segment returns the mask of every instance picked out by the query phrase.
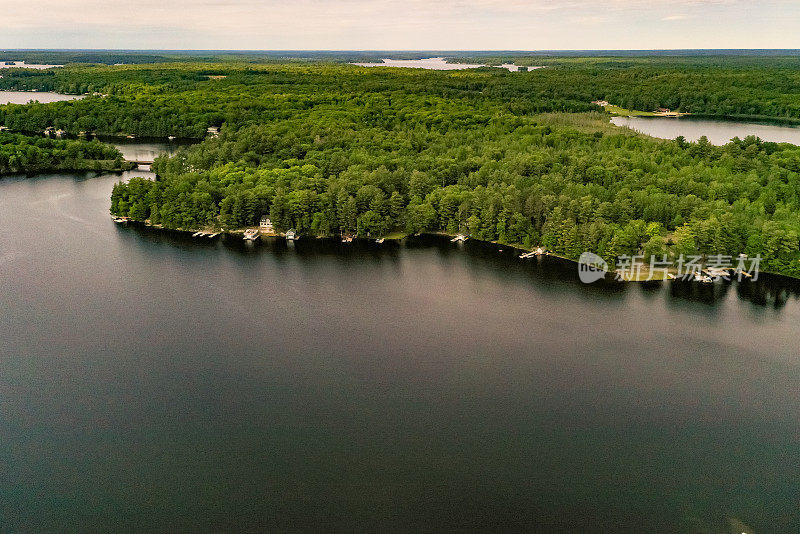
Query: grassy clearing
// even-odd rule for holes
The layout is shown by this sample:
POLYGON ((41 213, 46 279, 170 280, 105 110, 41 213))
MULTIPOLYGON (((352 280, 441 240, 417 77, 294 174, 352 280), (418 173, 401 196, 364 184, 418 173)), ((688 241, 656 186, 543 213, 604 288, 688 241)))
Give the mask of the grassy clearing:
POLYGON ((606 111, 612 114, 623 116, 658 116, 658 114, 654 112, 641 111, 628 109, 613 105, 609 105, 605 107, 606 111))
POLYGON ((391 240, 401 240, 407 237, 409 235, 405 232, 401 231, 395 231, 397 232, 392 232, 384 236, 384 239, 391 240))
POLYGON ((638 135, 633 130, 623 129, 611 124, 607 114, 597 112, 577 113, 573 113, 553 112, 555 113, 544 113, 537 116, 544 123, 554 127, 566 127, 590 133, 599 131, 610 134, 622 134, 629 133, 632 135, 638 135))

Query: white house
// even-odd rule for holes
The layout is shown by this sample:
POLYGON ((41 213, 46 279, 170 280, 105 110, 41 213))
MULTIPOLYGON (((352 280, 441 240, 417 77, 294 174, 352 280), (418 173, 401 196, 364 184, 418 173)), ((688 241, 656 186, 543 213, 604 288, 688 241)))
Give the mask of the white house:
POLYGON ((260 225, 260 230, 266 233, 270 233, 274 232, 273 225, 270 219, 269 219, 266 215, 261 218, 260 225))

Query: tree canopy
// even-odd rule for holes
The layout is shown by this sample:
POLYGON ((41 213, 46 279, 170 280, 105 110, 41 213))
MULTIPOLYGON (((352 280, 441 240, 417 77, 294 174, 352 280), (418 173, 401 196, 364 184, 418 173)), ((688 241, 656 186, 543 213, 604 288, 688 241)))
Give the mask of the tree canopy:
POLYGON ((71 131, 205 138, 202 143, 155 162, 156 181, 138 177, 114 187, 111 212, 171 228, 240 228, 254 225, 268 213, 277 229, 319 235, 352 234, 380 236, 395 230, 466 232, 480 239, 527 246, 542 245, 570 259, 589 249, 612 261, 620 255, 678 253, 763 255, 763 268, 800 277, 800 147, 765 142, 755 138, 737 139, 720 148, 703 139, 696 143, 653 139, 608 125, 608 116, 589 102, 600 97, 630 108, 649 109, 657 106, 708 114, 800 117, 800 81, 795 59, 766 62, 633 60, 611 62, 595 59, 566 61, 532 72, 511 73, 492 68, 444 72, 331 65, 173 64, 71 68, 55 71, 12 73, 0 80, 0 87, 102 93, 77 101, 0 107, 0 122, 18 130, 33 131, 52 126, 71 131), (205 137, 209 126, 222 127, 219 137, 205 137))

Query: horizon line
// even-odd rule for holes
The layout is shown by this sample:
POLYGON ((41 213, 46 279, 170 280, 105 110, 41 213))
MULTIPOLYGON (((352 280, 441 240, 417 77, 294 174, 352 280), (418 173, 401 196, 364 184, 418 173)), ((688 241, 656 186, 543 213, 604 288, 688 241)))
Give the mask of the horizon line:
POLYGON ((534 49, 449 49, 441 48, 405 49, 399 48, 395 49, 387 48, 362 49, 308 48, 239 49, 235 48, 205 49, 194 49, 190 48, 180 49, 116 48, 0 48, 0 52, 102 52, 106 51, 111 52, 235 52, 239 53, 254 52, 402 52, 406 53, 415 52, 500 52, 527 53, 574 52, 689 52, 694 51, 717 52, 800 52, 800 48, 618 48, 534 49))

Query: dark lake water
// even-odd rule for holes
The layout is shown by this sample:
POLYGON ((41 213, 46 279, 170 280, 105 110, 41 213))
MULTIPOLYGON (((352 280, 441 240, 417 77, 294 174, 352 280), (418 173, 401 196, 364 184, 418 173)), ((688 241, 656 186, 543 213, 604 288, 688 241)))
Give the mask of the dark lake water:
POLYGON ((751 135, 755 135, 765 141, 788 143, 800 145, 800 126, 764 123, 745 122, 726 120, 703 119, 688 117, 614 117, 610 121, 619 126, 625 126, 642 133, 655 137, 666 139, 674 139, 679 136, 684 136, 687 141, 698 141, 704 134, 712 144, 719 145, 727 144, 734 137, 744 138, 751 135))
POLYGON ((420 239, 399 245, 341 244, 302 240, 290 247, 282 240, 247 246, 240 239, 204 240, 113 224, 108 215, 110 189, 119 176, 87 177, 57 176, 0 179, 0 488, 0 530, 14 532, 362 531, 729 532, 745 530, 781 533, 800 531, 800 306, 796 290, 773 282, 736 285, 581 286, 572 267, 553 260, 522 262, 512 252, 469 242, 463 248, 443 240, 420 239))

